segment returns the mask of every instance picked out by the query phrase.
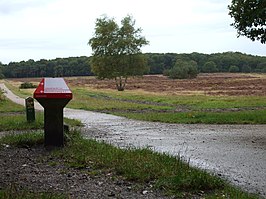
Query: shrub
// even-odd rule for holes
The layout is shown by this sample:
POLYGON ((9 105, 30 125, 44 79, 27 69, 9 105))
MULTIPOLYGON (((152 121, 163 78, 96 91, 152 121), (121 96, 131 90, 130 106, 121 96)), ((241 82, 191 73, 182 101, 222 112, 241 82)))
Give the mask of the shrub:
POLYGON ((251 67, 247 65, 244 65, 242 68, 242 72, 246 73, 250 73, 251 71, 251 67))
POLYGON ((22 89, 36 88, 37 86, 29 82, 24 82, 26 83, 22 83, 19 88, 22 89))
POLYGON ((213 73, 218 72, 218 69, 216 63, 212 61, 207 61, 209 62, 206 62, 202 68, 202 72, 207 73, 213 73))
POLYGON ((239 67, 232 65, 234 66, 230 66, 229 71, 229 72, 234 73, 239 72, 239 67))
POLYGON ((163 72, 164 77, 165 76, 169 76, 170 74, 170 69, 165 69, 163 72))
POLYGON ((169 77, 173 79, 187 79, 196 78, 196 77, 198 73, 197 67, 197 63, 194 61, 189 61, 177 60, 176 64, 175 65, 169 72, 169 77))

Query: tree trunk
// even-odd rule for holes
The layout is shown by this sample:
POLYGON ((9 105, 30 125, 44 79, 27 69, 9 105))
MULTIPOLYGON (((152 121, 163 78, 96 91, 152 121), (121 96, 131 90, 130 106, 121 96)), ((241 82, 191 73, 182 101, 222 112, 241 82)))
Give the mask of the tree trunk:
POLYGON ((120 76, 119 78, 116 77, 115 79, 116 83, 116 87, 118 91, 124 91, 126 83, 127 83, 127 77, 124 78, 124 83, 123 81, 123 77, 120 76))

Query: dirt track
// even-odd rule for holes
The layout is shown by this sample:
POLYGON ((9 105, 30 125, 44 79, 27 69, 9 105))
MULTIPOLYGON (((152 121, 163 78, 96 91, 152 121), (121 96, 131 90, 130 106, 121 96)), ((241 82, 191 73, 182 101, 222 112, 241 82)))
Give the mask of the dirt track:
MULTIPOLYGON (((236 184, 249 191, 259 193, 266 198, 266 125, 193 125, 171 124, 154 123, 129 120, 125 118, 105 114, 86 111, 81 110, 65 109, 64 115, 67 117, 81 120, 86 126, 83 133, 85 137, 90 137, 106 141, 121 147, 133 146, 136 147, 148 147, 155 150, 181 156, 193 165, 210 170, 236 184)), ((7 97, 19 103, 24 104, 24 100, 12 97, 8 91, 7 97)), ((0 87, 4 87, 1 83, 0 87)))

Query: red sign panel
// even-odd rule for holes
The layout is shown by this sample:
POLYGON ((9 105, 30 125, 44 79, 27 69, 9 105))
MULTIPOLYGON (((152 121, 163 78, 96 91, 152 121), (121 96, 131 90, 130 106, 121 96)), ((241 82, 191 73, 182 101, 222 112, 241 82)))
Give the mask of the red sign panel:
POLYGON ((55 98, 72 99, 72 93, 70 89, 68 87, 63 78, 43 78, 34 93, 34 98, 55 98))

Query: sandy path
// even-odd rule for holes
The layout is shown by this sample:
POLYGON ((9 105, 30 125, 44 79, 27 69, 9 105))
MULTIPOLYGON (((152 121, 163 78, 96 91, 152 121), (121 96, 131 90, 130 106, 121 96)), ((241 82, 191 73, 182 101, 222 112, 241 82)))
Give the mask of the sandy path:
MULTIPOLYGON (((104 140, 110 143, 123 147, 133 146, 134 147, 148 147, 154 150, 182 156, 184 159, 189 160, 192 165, 210 170, 249 191, 259 193, 266 198, 266 125, 205 125, 169 124, 145 122, 126 119, 126 118, 105 114, 81 110, 77 110, 65 108, 64 113, 66 117, 82 120, 86 127, 83 132, 85 137, 92 137, 100 140, 104 140)), ((1 83, 0 87, 6 91, 6 96, 15 102, 24 105, 24 99, 19 98, 13 94, 1 83)), ((36 109, 43 109, 36 103, 35 105, 36 109)))

